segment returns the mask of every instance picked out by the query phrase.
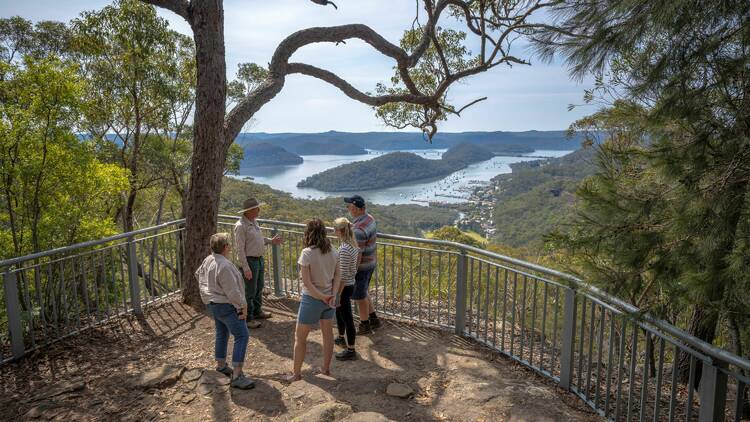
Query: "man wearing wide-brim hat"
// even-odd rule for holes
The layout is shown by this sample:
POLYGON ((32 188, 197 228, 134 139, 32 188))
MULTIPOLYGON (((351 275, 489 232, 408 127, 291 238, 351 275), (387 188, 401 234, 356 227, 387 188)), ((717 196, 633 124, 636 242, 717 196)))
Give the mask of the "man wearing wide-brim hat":
POLYGON ((257 328, 261 326, 260 320, 270 318, 271 314, 262 310, 262 291, 264 287, 264 258, 265 246, 270 243, 276 245, 282 243, 282 239, 278 234, 272 238, 265 238, 256 220, 260 212, 261 203, 255 198, 249 198, 243 202, 240 220, 234 225, 234 234, 235 250, 240 261, 246 285, 245 294, 248 308, 247 315, 247 324, 249 328, 257 328))

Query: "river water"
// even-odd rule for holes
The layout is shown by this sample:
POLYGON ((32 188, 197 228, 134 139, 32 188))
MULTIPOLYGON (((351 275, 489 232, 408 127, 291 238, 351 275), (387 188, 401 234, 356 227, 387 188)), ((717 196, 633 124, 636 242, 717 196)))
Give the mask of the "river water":
MULTIPOLYGON (((300 165, 259 167, 251 169, 243 169, 237 178, 252 177, 256 183, 266 184, 275 189, 287 192, 296 198, 315 199, 330 197, 340 197, 357 193, 363 196, 367 201, 378 204, 426 204, 431 201, 456 203, 466 201, 472 187, 482 183, 486 183, 493 177, 499 174, 511 172, 510 164, 518 162, 535 160, 539 157, 560 157, 573 151, 538 150, 520 157, 496 156, 484 162, 476 163, 442 178, 417 182, 376 190, 356 192, 325 192, 310 188, 300 188, 296 186, 298 182, 309 176, 343 164, 371 159, 393 151, 368 150, 368 154, 358 155, 325 155, 303 156, 304 162, 300 165)), ((446 149, 429 149, 427 150, 407 150, 428 159, 440 159, 446 149)))

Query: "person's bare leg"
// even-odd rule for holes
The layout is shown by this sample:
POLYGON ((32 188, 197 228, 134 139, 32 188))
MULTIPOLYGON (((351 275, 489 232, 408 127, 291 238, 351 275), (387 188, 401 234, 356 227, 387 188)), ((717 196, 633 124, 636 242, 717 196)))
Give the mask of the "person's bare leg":
POLYGON ((356 301, 358 306, 360 321, 363 322, 368 320, 369 318, 369 310, 371 305, 369 303, 369 297, 364 299, 356 301))
MULTIPOLYGON (((368 297, 366 299, 368 306, 368 315, 375 312, 375 309, 372 303, 371 297, 368 294, 368 297)), ((369 316, 368 317, 369 319, 369 316)))
POLYGON ((326 375, 330 375, 330 365, 332 357, 333 351, 333 336, 332 319, 325 319, 320 321, 322 338, 323 340, 323 358, 322 373, 326 375))
POLYGON ((232 378, 234 379, 238 377, 243 374, 243 365, 241 364, 239 364, 233 368, 233 374, 232 378))
POLYGON ((306 341, 311 328, 309 325, 298 323, 296 327, 294 351, 293 356, 293 379, 297 380, 301 379, 301 369, 306 352, 306 341))

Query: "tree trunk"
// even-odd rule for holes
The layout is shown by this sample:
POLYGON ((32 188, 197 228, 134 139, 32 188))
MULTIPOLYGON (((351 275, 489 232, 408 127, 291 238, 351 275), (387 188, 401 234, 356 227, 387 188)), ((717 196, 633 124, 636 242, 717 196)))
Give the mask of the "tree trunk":
MULTIPOLYGON (((693 310, 689 324, 688 333, 710 344, 712 343, 716 335, 716 329, 718 321, 718 315, 700 304, 693 305, 693 310)), ((680 353, 677 360, 678 370, 678 381, 683 384, 688 384, 690 373, 690 355, 685 353, 680 353)), ((695 362, 694 387, 697 388, 701 379, 702 367, 700 360, 696 359, 695 362)))
POLYGON ((225 114, 226 72, 223 19, 223 7, 219 0, 208 1, 193 2, 191 25, 193 30, 196 49, 197 78, 194 141, 190 179, 185 211, 186 225, 184 246, 185 256, 182 275, 183 293, 183 301, 196 309, 203 309, 194 272, 209 252, 209 237, 216 232, 219 198, 226 153, 224 123, 225 114))

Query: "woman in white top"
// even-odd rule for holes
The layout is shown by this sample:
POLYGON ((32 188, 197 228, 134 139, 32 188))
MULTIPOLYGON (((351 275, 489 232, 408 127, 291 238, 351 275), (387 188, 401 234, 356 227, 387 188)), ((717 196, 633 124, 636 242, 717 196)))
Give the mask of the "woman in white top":
POLYGON ((303 286, 297 321, 294 351, 294 363, 291 381, 301 380, 301 369, 306 351, 306 342, 309 332, 320 322, 323 340, 323 364, 321 369, 323 374, 330 375, 330 364, 333 352, 333 340, 332 321, 335 311, 335 292, 339 290, 340 276, 337 251, 333 250, 327 235, 324 223, 319 218, 308 221, 304 232, 303 249, 298 260, 303 286))
POLYGON ((334 220, 334 231, 340 242, 339 255, 339 265, 341 273, 341 286, 337 292, 340 296, 336 310, 338 333, 335 343, 346 348, 335 355, 338 360, 353 360, 357 358, 355 347, 356 333, 351 304, 351 297, 354 290, 355 278, 360 258, 360 251, 351 224, 347 218, 342 217, 334 220))

